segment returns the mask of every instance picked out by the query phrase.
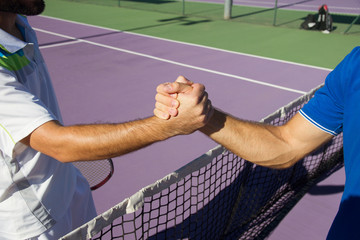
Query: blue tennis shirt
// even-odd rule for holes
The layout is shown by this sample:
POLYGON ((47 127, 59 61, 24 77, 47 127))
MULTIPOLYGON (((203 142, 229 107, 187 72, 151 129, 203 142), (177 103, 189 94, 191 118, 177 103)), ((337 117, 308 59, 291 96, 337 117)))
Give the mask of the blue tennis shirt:
POLYGON ((322 130, 334 135, 343 132, 344 146, 344 153, 346 180, 345 187, 338 212, 332 225, 327 238, 332 240, 347 239, 360 239, 360 226, 359 222, 360 214, 360 126, 360 48, 356 47, 344 59, 327 77, 324 86, 316 92, 315 96, 303 108, 300 113, 311 122, 322 130))

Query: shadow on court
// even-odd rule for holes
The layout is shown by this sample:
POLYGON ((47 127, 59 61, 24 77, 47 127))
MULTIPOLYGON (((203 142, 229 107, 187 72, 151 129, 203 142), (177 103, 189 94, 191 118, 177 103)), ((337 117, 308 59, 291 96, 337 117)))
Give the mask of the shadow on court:
POLYGON ((181 25, 192 25, 196 24, 203 23, 211 22, 212 21, 208 19, 200 20, 192 20, 188 17, 184 16, 179 16, 181 17, 177 17, 165 19, 159 20, 159 22, 172 22, 181 23, 181 25))
MULTIPOLYGON (((344 190, 345 185, 344 184, 340 185, 321 185, 315 184, 314 186, 309 189, 308 193, 311 195, 317 196, 322 195, 328 195, 342 193, 344 190)), ((335 168, 330 172, 324 174, 324 175, 317 179, 316 183, 318 183, 324 180, 329 177, 330 177, 331 174, 339 170, 344 167, 342 165, 338 165, 337 168, 335 168)))
MULTIPOLYGON (((232 16, 234 18, 238 18, 245 17, 253 15, 261 14, 267 12, 272 12, 276 10, 275 5, 274 8, 269 8, 255 11, 242 14, 238 15, 232 16)), ((277 6, 278 9, 280 9, 294 6, 300 4, 310 2, 315 0, 305 0, 298 2, 289 4, 277 6)))
POLYGON ((122 31, 113 31, 111 32, 105 33, 92 35, 88 36, 81 37, 70 39, 63 40, 59 41, 54 41, 46 43, 40 44, 38 45, 41 47, 49 46, 50 45, 61 44, 75 42, 79 40, 85 40, 94 38, 99 37, 107 36, 112 35, 118 34, 122 31))
POLYGON ((199 24, 204 23, 212 21, 207 19, 201 20, 190 20, 188 17, 182 16, 178 17, 170 18, 158 20, 159 24, 152 25, 133 28, 120 31, 113 31, 105 33, 92 35, 62 40, 60 41, 54 41, 41 44, 39 44, 40 47, 44 47, 52 45, 68 43, 75 42, 79 40, 87 40, 99 37, 101 37, 118 34, 124 31, 130 31, 128 32, 139 30, 152 28, 161 27, 165 25, 177 24, 179 23, 184 26, 191 25, 199 24))
MULTIPOLYGON (((356 18, 358 16, 349 15, 333 14, 331 14, 333 21, 333 23, 338 23, 349 24, 353 23, 353 22, 356 18)), ((353 24, 360 24, 360 19, 359 19, 353 24)))
POLYGON ((309 190, 309 194, 314 195, 329 195, 333 194, 342 193, 344 190, 344 185, 326 185, 320 186, 316 185, 309 190))
MULTIPOLYGON (((304 0, 299 2, 284 4, 268 8, 251 8, 239 5, 234 5, 232 9, 232 20, 237 21, 246 22, 264 25, 270 25, 279 27, 282 26, 293 28, 300 28, 301 23, 308 13, 300 11, 289 11, 288 7, 291 7, 305 3, 311 2, 315 0, 304 0)), ((314 13, 316 13, 318 9, 314 9, 314 13)))
POLYGON ((212 21, 208 19, 198 20, 192 20, 188 17, 184 16, 178 16, 180 17, 169 18, 158 20, 159 24, 157 24, 132 28, 124 30, 125 31, 130 31, 128 32, 140 30, 153 28, 160 27, 167 25, 171 25, 174 24, 178 25, 178 24, 186 26, 189 26, 204 23, 210 22, 212 21))
MULTIPOLYGON (((132 0, 127 2, 136 2, 143 3, 158 4, 162 4, 173 3, 177 1, 163 0, 132 0)), ((121 5, 121 2, 125 2, 127 0, 121 0, 120 3, 121 5)))

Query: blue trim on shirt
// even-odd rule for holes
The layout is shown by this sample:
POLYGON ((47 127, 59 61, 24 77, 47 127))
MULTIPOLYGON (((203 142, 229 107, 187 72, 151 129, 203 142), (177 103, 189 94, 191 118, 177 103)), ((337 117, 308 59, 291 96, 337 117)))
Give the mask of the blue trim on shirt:
POLYGON ((338 133, 332 130, 326 128, 315 121, 306 114, 301 110, 298 112, 306 119, 314 125, 323 131, 324 131, 332 135, 336 136, 338 133))

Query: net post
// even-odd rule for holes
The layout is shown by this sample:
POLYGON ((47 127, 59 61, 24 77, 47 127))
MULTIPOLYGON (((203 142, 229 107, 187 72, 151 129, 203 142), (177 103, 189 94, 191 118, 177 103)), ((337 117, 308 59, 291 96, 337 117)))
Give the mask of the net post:
POLYGON ((227 20, 231 19, 231 12, 232 8, 233 0, 225 0, 224 11, 224 19, 227 20))
POLYGON ((186 15, 185 14, 185 0, 182 0, 182 16, 186 15))
POLYGON ((278 8, 278 0, 275 1, 274 13, 273 26, 276 26, 277 10, 278 8))
POLYGON ((345 35, 349 30, 350 30, 353 25, 354 24, 355 24, 360 17, 360 15, 358 15, 354 20, 344 32, 345 35))

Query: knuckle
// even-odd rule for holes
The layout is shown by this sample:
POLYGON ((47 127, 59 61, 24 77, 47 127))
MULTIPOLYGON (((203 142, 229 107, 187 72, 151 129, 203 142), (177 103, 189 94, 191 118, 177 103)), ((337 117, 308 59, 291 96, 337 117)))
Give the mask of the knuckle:
POLYGON ((161 84, 159 84, 156 89, 157 92, 162 92, 165 86, 165 83, 161 84))
POLYGON ((155 96, 155 100, 158 101, 159 101, 159 100, 161 96, 161 94, 157 93, 155 96))
POLYGON ((154 109, 153 112, 154 115, 158 117, 162 117, 160 116, 159 115, 159 111, 156 109, 154 109))
POLYGON ((158 101, 157 103, 156 101, 155 106, 157 109, 161 107, 161 105, 158 101))
POLYGON ((173 82, 172 85, 174 90, 176 91, 180 88, 180 84, 177 82, 173 82))

